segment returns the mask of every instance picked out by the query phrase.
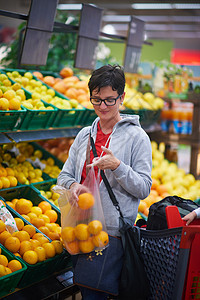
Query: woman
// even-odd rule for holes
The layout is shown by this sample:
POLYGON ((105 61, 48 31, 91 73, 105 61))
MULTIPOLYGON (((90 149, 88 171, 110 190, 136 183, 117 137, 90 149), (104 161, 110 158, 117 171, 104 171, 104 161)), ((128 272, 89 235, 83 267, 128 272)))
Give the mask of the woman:
MULTIPOLYGON (((78 200, 78 195, 86 191, 82 184, 86 176, 88 161, 86 164, 86 154, 90 154, 89 166, 93 165, 104 171, 107 178, 118 201, 124 217, 128 217, 134 223, 137 215, 140 199, 144 199, 149 195, 152 181, 151 179, 152 157, 150 139, 140 125, 138 115, 120 115, 119 110, 125 96, 125 76, 121 66, 116 66, 106 65, 94 71, 92 74, 88 84, 90 92, 90 100, 98 117, 94 121, 92 125, 84 128, 79 132, 72 145, 69 152, 69 156, 58 178, 58 184, 63 186, 70 190, 72 198, 78 200), (89 143, 89 134, 94 139, 97 152, 99 158, 93 161, 94 156, 91 149, 87 151, 89 143)), ((119 215, 110 198, 104 182, 101 179, 100 186, 100 193, 104 214, 107 230, 109 235, 120 237, 119 226, 119 215)), ((81 288, 83 299, 107 299, 107 295, 100 292, 89 290, 91 289, 81 288)))

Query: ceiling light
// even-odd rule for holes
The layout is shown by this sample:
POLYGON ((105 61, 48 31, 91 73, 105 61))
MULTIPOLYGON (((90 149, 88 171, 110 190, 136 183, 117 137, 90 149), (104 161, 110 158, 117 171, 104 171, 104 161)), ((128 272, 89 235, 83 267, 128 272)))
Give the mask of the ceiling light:
POLYGON ((113 25, 108 24, 104 26, 102 30, 102 32, 106 33, 107 34, 114 34, 112 35, 116 34, 116 31, 113 25))
POLYGON ((192 3, 193 4, 181 3, 176 3, 178 4, 174 4, 175 9, 200 9, 200 4, 192 3))
POLYGON ((133 9, 154 9, 152 10, 157 9, 172 9, 172 5, 169 3, 135 3, 131 5, 133 9))
POLYGON ((82 8, 82 4, 58 4, 57 9, 60 10, 81 10, 82 8))
POLYGON ((130 22, 131 18, 131 16, 125 15, 107 15, 103 16, 103 21, 108 22, 130 22))

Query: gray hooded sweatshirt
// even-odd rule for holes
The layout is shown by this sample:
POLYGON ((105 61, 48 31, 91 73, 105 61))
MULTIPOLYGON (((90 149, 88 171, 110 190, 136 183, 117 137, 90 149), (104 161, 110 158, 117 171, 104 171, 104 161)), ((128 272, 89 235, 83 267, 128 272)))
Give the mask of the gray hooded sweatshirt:
MULTIPOLYGON (((136 115, 125 115, 121 115, 122 119, 114 125, 109 144, 109 148, 112 152, 114 156, 120 160, 120 165, 113 171, 109 169, 105 169, 105 174, 112 188, 124 217, 128 217, 134 223, 137 216, 138 207, 140 200, 146 198, 150 193, 152 181, 151 179, 152 159, 151 145, 149 137, 141 127, 139 121, 139 117, 136 115)), ((96 118, 91 126, 83 128, 77 135, 70 149, 68 158, 64 165, 62 170, 58 177, 57 184, 63 186, 68 189, 72 183, 76 182, 80 183, 82 172, 86 157, 87 146, 90 132, 95 142, 97 131, 97 124, 100 119, 96 118)), ((112 203, 105 185, 103 181, 101 181, 99 188, 106 225, 108 234, 116 236, 120 236, 119 229, 119 213, 112 203)))

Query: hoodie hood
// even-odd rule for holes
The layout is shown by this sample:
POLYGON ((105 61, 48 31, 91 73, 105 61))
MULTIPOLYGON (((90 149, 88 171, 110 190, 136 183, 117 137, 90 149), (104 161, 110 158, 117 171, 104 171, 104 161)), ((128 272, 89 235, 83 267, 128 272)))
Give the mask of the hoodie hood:
MULTIPOLYGON (((120 127, 125 124, 125 123, 134 125, 140 127, 141 127, 139 120, 139 116, 137 115, 120 114, 120 115, 122 118, 122 120, 121 120, 115 124, 114 129, 113 127, 113 131, 118 127, 120 127)), ((94 121, 91 127, 91 134, 92 136, 96 134, 97 130, 97 123, 98 123, 100 119, 98 116, 94 121)))

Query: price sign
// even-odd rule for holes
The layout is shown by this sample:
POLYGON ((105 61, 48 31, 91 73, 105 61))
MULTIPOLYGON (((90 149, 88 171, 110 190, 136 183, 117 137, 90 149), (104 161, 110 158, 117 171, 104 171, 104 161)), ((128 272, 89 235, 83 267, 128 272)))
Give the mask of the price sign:
POLYGON ((75 64, 73 65, 77 68, 90 69, 94 69, 96 61, 97 49, 98 44, 99 34, 101 23, 102 13, 102 9, 99 8, 92 5, 83 4, 80 21, 78 37, 76 51, 75 64))
POLYGON ((48 54, 49 40, 51 37, 53 31, 54 21, 58 0, 32 0, 29 14, 27 26, 24 39, 20 61, 20 63, 26 65, 26 64, 31 65, 45 65, 48 54))
POLYGON ((129 30, 127 40, 126 50, 125 55, 124 64, 124 68, 125 72, 132 73, 137 73, 137 71, 140 59, 141 53, 141 49, 144 39, 144 22, 132 16, 131 18, 131 22, 129 24, 129 30))

